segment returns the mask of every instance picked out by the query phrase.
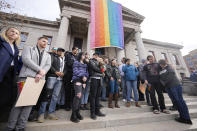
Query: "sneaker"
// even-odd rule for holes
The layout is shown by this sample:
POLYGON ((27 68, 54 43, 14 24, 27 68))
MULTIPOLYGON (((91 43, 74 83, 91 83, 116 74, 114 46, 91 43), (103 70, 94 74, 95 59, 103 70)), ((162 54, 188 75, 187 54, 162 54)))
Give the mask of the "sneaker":
POLYGON ((126 102, 126 99, 121 100, 124 102, 126 102))
POLYGON ((38 121, 36 122, 40 123, 44 123, 45 118, 44 120, 44 114, 42 114, 38 117, 38 121))
POLYGON ((130 101, 133 102, 134 100, 133 101, 132 97, 130 101))
POLYGON ((165 109, 160 112, 167 114, 170 114, 170 111, 165 109))
POLYGON ((53 112, 52 114, 48 114, 47 118, 50 120, 58 120, 58 118, 53 112))
POLYGON ((187 120, 179 117, 174 119, 178 122, 187 124, 192 125, 193 124, 191 120, 187 120))
POLYGON ((153 113, 156 114, 160 114, 159 110, 154 110, 153 113))

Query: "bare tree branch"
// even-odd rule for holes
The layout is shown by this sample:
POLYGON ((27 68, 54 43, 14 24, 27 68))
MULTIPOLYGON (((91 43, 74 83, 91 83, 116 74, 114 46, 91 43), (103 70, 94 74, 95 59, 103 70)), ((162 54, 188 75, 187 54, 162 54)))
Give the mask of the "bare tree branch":
POLYGON ((11 25, 10 25, 9 21, 10 21, 14 22, 15 26, 18 22, 18 26, 23 26, 26 17, 22 15, 17 14, 19 13, 13 13, 15 12, 11 11, 15 9, 15 7, 16 6, 12 5, 5 0, 0 0, 0 29, 1 29, 8 26, 13 26, 11 25), (3 11, 8 10, 10 11, 7 13, 3 11))

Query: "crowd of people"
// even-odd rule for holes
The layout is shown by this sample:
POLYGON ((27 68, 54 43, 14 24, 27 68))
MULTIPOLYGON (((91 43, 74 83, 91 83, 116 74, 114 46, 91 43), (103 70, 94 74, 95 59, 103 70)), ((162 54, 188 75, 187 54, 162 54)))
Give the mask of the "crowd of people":
POLYGON ((45 51, 48 41, 48 37, 40 37, 35 46, 27 46, 23 49, 21 58, 19 55, 17 45, 20 41, 20 31, 14 27, 10 27, 1 34, 0 39, 0 105, 1 113, 3 113, 5 107, 12 107, 9 117, 6 131, 24 131, 27 121, 36 121, 42 124, 47 119, 54 120, 58 120, 55 111, 61 108, 72 112, 70 119, 73 122, 77 123, 84 119, 79 110, 90 110, 90 118, 95 120, 99 117, 106 117, 101 111, 102 106, 99 101, 108 101, 108 108, 120 108, 118 103, 120 97, 124 101, 126 107, 130 107, 133 100, 136 107, 141 107, 139 101, 145 101, 145 96, 148 105, 152 106, 154 115, 155 114, 165 113, 169 115, 170 111, 166 109, 163 92, 166 91, 173 103, 173 107, 177 109, 180 115, 180 116, 175 119, 176 121, 188 124, 192 124, 187 106, 182 96, 182 88, 174 70, 165 60, 161 60, 157 63, 153 56, 148 56, 146 60, 142 60, 140 65, 139 63, 132 64, 130 58, 122 58, 122 64, 118 64, 116 59, 103 58, 97 53, 93 54, 92 58, 90 58, 89 54, 84 52, 78 52, 78 47, 73 47, 71 52, 67 52, 62 48, 52 48, 52 51, 49 53, 45 51), (26 81, 27 77, 35 78, 35 82, 39 82, 41 79, 46 80, 46 82, 39 99, 37 105, 20 107, 15 107, 16 100, 20 94, 19 87, 20 83, 26 81), (143 84, 147 85, 146 86, 145 94, 142 93, 139 88, 143 84), (159 96, 157 101, 155 93, 159 96), (113 104, 113 100, 115 100, 115 104, 113 104))
POLYGON ((197 70, 193 69, 195 68, 190 68, 191 73, 190 78, 191 81, 193 82, 197 82, 197 70))

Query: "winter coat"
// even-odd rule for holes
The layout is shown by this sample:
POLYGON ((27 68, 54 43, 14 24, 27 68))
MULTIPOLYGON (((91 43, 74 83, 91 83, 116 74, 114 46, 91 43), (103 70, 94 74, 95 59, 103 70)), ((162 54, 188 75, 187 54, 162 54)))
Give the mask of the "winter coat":
POLYGON ((12 61, 14 61, 14 71, 15 69, 14 73, 15 71, 15 75, 18 69, 18 56, 19 52, 17 47, 15 43, 14 44, 14 51, 15 49, 14 55, 12 50, 11 47, 7 41, 5 41, 1 36, 0 38, 0 81, 1 83, 3 79, 5 75, 5 74, 11 66, 12 61))
POLYGON ((88 66, 89 72, 90 77, 102 77, 103 76, 99 63, 96 59, 92 58, 94 59, 90 59, 88 66))
POLYGON ((82 81, 83 76, 84 77, 87 77, 87 79, 89 75, 88 72, 87 64, 83 64, 80 62, 76 60, 73 65, 73 75, 72 79, 75 83, 75 81, 80 81, 78 82, 82 81))
POLYGON ((125 77, 126 81, 133 80, 137 80, 137 76, 139 75, 139 71, 137 69, 134 65, 129 65, 125 64, 127 65, 123 66, 123 69, 122 69, 125 75, 125 77))

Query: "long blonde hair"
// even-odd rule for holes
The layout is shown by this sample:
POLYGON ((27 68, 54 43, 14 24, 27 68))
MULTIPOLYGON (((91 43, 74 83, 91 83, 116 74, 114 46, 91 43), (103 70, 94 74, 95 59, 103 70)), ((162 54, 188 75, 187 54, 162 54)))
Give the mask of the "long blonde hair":
POLYGON ((20 38, 21 32, 15 27, 10 27, 8 28, 1 33, 1 37, 7 42, 10 43, 10 41, 7 36, 7 32, 12 28, 13 28, 19 31, 19 35, 17 39, 14 41, 16 45, 19 45, 21 41, 21 36, 20 38))

